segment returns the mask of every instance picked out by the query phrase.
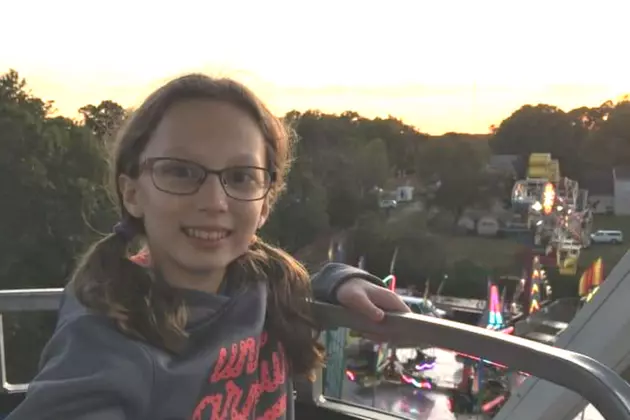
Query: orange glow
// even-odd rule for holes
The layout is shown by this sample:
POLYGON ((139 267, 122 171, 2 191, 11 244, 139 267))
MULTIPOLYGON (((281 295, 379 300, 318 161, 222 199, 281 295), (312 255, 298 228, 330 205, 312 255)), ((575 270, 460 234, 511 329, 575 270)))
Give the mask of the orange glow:
MULTIPOLYGON (((79 107, 109 98, 127 107, 137 106, 139 101, 166 79, 190 71, 233 77, 245 82, 279 115, 291 110, 318 109, 326 113, 353 110, 368 117, 393 115, 433 135, 451 131, 485 133, 524 104, 551 103, 566 111, 583 106, 597 106, 630 91, 630 80, 624 65, 608 66, 605 79, 601 77, 601 57, 622 57, 627 45, 627 1, 603 0, 595 7, 574 7, 568 12, 563 2, 546 2, 542 16, 539 7, 522 7, 520 3, 466 2, 458 1, 385 3, 375 6, 354 1, 319 0, 316 7, 287 0, 264 2, 205 2, 179 0, 177 9, 146 0, 127 2, 112 0, 94 16, 94 10, 76 1, 48 2, 26 0, 3 2, 4 16, 23 16, 29 20, 29 32, 16 43, 3 43, 0 74, 13 67, 28 79, 32 92, 46 100, 54 100, 61 114, 75 118, 79 107), (42 45, 43 38, 72 51, 94 51, 96 45, 114 46, 104 54, 91 54, 89 61, 80 54, 61 54, 42 45), (236 32, 233 19, 214 19, 209 26, 207 16, 238 16, 243 33, 256 34, 255 41, 236 32), (574 42, 563 43, 562 54, 548 39, 550 33, 574 42), (137 41, 150 34, 151 42, 143 42, 140 54, 137 41), (595 37, 588 33, 606 33, 606 43, 595 37), (501 60, 487 58, 495 51, 501 51, 501 60), (444 32, 445 21, 458 30, 444 32), (584 61, 584 51, 597 57, 584 61), (111 30, 112 21, 125 30, 111 30), (537 31, 530 30, 532 21, 537 22, 537 31), (514 48, 504 48, 506 38, 514 48), (305 11, 310 19, 298 18, 305 11)), ((12 39, 24 30, 23 19, 5 19, 0 27, 2 39, 12 39)))
POLYGON ((555 201, 556 195, 555 188, 552 183, 546 183, 544 187, 543 198, 543 211, 546 216, 552 212, 555 201))

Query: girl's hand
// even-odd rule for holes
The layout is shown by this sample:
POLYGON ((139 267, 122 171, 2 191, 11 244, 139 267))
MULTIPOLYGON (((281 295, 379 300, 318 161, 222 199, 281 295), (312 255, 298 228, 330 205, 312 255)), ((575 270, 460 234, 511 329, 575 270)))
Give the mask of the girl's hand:
POLYGON ((339 303, 345 307, 363 314, 373 321, 378 322, 384 319, 385 311, 392 312, 405 313, 412 312, 409 308, 399 296, 395 293, 386 288, 375 285, 366 280, 358 278, 354 278, 346 281, 338 288, 336 297, 339 303))

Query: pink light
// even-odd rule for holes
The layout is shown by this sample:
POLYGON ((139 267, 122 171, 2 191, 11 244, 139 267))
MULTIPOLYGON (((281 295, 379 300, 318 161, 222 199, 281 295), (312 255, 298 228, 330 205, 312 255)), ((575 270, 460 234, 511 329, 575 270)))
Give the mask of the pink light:
POLYGON ((498 293, 498 289, 496 285, 491 285, 490 290, 490 311, 494 312, 495 313, 499 313, 501 312, 500 307, 498 293))
POLYGON ((406 383, 412 385, 417 388, 422 389, 432 389, 432 384, 428 381, 418 381, 414 378, 407 376, 403 374, 402 376, 401 374, 401 380, 406 383))
POLYGON ((507 334, 513 334, 515 329, 513 326, 511 326, 506 328, 502 330, 497 331, 499 332, 507 334))
POLYGON ((482 410, 483 412, 487 412, 491 410, 506 399, 505 395, 500 395, 482 406, 482 410))
POLYGON ((395 275, 391 274, 384 279, 383 278, 383 283, 388 284, 390 290, 395 292, 396 284, 396 279, 395 275))

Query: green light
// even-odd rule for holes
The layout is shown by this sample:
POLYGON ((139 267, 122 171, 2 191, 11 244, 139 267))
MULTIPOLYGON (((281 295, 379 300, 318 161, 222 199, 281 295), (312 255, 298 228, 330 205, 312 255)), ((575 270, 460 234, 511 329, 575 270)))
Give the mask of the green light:
POLYGON ((391 274, 384 279, 383 280, 384 283, 390 290, 395 291, 396 285, 396 279, 395 275, 391 274))

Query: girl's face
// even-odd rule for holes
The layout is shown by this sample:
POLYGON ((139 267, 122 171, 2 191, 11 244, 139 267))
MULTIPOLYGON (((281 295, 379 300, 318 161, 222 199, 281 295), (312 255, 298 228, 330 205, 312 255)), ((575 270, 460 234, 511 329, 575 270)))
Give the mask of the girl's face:
POLYGON ((173 105, 161 121, 140 158, 142 172, 137 180, 121 175, 119 182, 125 207, 132 216, 143 219, 153 263, 160 269, 170 283, 180 286, 215 292, 224 276, 227 265, 246 252, 257 230, 266 220, 269 210, 266 194, 270 186, 271 178, 267 167, 265 140, 257 124, 248 114, 229 104, 216 101, 190 100, 173 105))

